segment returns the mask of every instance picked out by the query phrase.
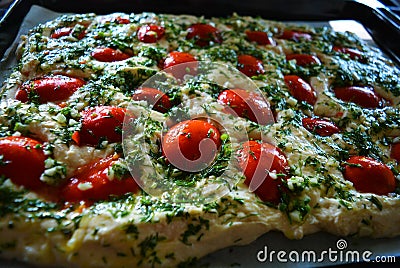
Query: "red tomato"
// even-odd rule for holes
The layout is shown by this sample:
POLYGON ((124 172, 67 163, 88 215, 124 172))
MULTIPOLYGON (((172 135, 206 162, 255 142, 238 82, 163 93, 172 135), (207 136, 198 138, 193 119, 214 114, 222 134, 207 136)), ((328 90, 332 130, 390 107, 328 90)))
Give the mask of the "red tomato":
POLYGON ((163 37, 165 33, 165 29, 161 26, 150 24, 152 25, 144 25, 140 27, 137 33, 137 34, 139 41, 146 43, 154 43, 161 39, 163 37))
POLYGON ((381 98, 377 95, 372 87, 366 86, 350 86, 346 87, 338 87, 333 89, 336 97, 346 102, 352 102, 357 104, 365 108, 375 108, 381 106, 381 98))
POLYGON ((124 18, 119 16, 115 18, 114 21, 119 24, 129 24, 130 22, 129 18, 124 18))
POLYGON ((245 90, 241 89, 228 89, 220 93, 218 97, 218 101, 220 104, 228 106, 227 112, 250 120, 259 124, 266 125, 274 122, 271 110, 269 104, 259 95, 253 92, 249 92, 245 90))
POLYGON ((373 159, 369 157, 361 156, 352 156, 347 160, 345 164, 344 175, 345 179, 351 181, 357 191, 361 192, 378 194, 379 195, 385 195, 394 191, 396 186, 395 178, 392 172, 389 167, 384 164, 373 159))
POLYGON ((394 159, 400 164, 400 143, 396 143, 392 144, 390 157, 394 159))
POLYGON ((170 52, 163 62, 163 69, 165 69, 174 66, 178 64, 190 62, 195 62, 196 60, 194 56, 188 53, 184 52, 183 52, 173 51, 175 52, 170 52))
POLYGON ((291 40, 297 42, 304 40, 308 41, 312 40, 312 36, 308 33, 303 32, 299 31, 289 30, 285 30, 279 38, 282 39, 291 40))
POLYGON ((42 147, 43 145, 39 141, 25 137, 17 137, 12 136, 0 139, 0 154, 2 158, 0 162, 0 175, 3 175, 17 185, 23 186, 29 189, 38 189, 44 185, 40 178, 45 169, 44 161, 46 160, 42 147))
POLYGON ((317 99, 317 95, 315 91, 311 86, 310 84, 309 84, 301 78, 295 75, 286 75, 285 77, 284 75, 284 80, 291 94, 295 98, 300 101, 304 101, 311 105, 315 104, 317 99))
POLYGON ((290 54, 285 56, 288 61, 291 60, 295 60, 297 65, 302 66, 316 65, 320 65, 321 63, 318 57, 312 55, 306 54, 290 54))
POLYGON ((195 119, 181 122, 170 128, 163 138, 162 143, 162 150, 163 154, 171 164, 183 170, 195 172, 201 170, 209 165, 214 159, 221 144, 220 133, 218 129, 213 125, 205 121, 195 119))
POLYGON ((272 37, 268 36, 269 35, 265 32, 261 31, 250 31, 248 30, 245 32, 247 36, 247 39, 253 42, 255 42, 259 45, 276 45, 276 43, 273 39, 272 37))
POLYGON ((257 141, 248 141, 243 144, 243 148, 238 151, 238 160, 240 168, 242 169, 246 178, 244 183, 249 186, 250 191, 255 192, 256 194, 261 200, 277 204, 280 200, 280 188, 282 184, 282 179, 288 179, 288 168, 289 168, 287 160, 285 156, 281 150, 275 146, 268 143, 261 143, 257 141))
POLYGON ((169 70, 177 79, 181 79, 187 74, 192 75, 196 75, 197 71, 197 67, 198 65, 195 57, 189 53, 184 52, 172 51, 174 52, 170 52, 164 60, 162 64, 162 69, 166 69, 169 68, 169 70))
MULTIPOLYGON (((64 36, 70 36, 73 31, 73 27, 62 27, 64 28, 59 28, 57 29, 52 33, 50 37, 56 39, 60 38, 64 36)), ((82 31, 78 36, 79 41, 80 39, 84 38, 84 37, 86 33, 85 31, 82 31)))
POLYGON ((130 23, 130 19, 126 17, 117 16, 117 17, 112 18, 108 18, 101 20, 101 23, 106 24, 112 23, 121 24, 128 24, 130 23))
POLYGON ((346 54, 348 54, 351 59, 356 60, 362 61, 366 59, 365 58, 359 50, 351 48, 336 46, 334 46, 333 49, 334 51, 346 54))
POLYGON ((250 77, 265 73, 264 67, 262 61, 250 55, 239 55, 238 58, 238 63, 237 67, 239 71, 250 77))
POLYGON ((216 43, 221 44, 223 40, 222 39, 221 35, 218 29, 208 24, 198 23, 196 24, 192 24, 187 30, 188 32, 186 38, 189 40, 194 39, 196 45, 200 46, 201 47, 210 46, 216 43))
POLYGON ((133 178, 129 175, 122 178, 114 178, 110 179, 108 173, 109 175, 110 170, 117 159, 108 156, 107 158, 101 159, 93 163, 80 167, 73 176, 69 179, 67 184, 62 187, 61 192, 61 200, 71 202, 106 200, 111 195, 119 196, 129 192, 135 193, 139 188, 139 187, 133 178))
POLYGON ((133 96, 132 97, 133 100, 140 101, 142 100, 147 101, 148 104, 153 106, 153 109, 162 113, 166 113, 172 106, 171 102, 168 96, 162 92, 154 88, 153 88, 143 87, 145 88, 140 88, 135 91, 133 96))
POLYGON ((111 143, 116 142, 120 142, 122 139, 122 130, 125 113, 126 109, 118 107, 108 106, 96 106, 88 109, 82 112, 82 126, 78 136, 74 138, 79 141, 80 144, 92 145, 95 146, 105 139, 111 143))
POLYGON ((78 88, 82 87, 86 83, 82 79, 76 78, 60 75, 53 75, 55 76, 50 76, 27 81, 20 86, 16 93, 16 99, 22 102, 26 102, 30 101, 35 100, 36 96, 39 103, 56 102, 65 100, 71 96, 78 88))
POLYGON ((303 118, 302 120, 302 124, 304 128, 305 128, 309 131, 317 134, 321 136, 330 136, 341 131, 340 130, 333 122, 328 121, 324 119, 316 118, 303 118))
POLYGON ((69 27, 62 27, 64 28, 59 28, 57 29, 51 34, 51 38, 57 39, 61 37, 70 35, 70 32, 71 34, 73 28, 69 27))
POLYGON ((92 57, 99 61, 104 62, 112 62, 125 60, 131 57, 130 55, 123 52, 117 49, 110 48, 106 47, 101 47, 94 49, 91 54, 92 57))

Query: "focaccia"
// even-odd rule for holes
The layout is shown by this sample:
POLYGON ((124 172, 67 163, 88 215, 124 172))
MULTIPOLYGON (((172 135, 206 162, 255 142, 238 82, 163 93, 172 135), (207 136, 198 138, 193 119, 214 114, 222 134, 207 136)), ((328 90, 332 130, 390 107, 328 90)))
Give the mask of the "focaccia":
POLYGON ((148 13, 136 14, 113 13, 109 15, 69 14, 39 25, 22 38, 16 54, 18 63, 2 87, 0 108, 0 257, 44 265, 91 267, 160 267, 189 266, 205 255, 227 246, 248 244, 268 231, 279 231, 292 240, 321 231, 341 236, 393 237, 400 234, 400 204, 398 182, 400 154, 399 132, 400 116, 399 104, 400 88, 399 69, 376 48, 368 45, 351 33, 338 33, 327 27, 317 28, 236 15, 224 18, 209 18, 148 13))

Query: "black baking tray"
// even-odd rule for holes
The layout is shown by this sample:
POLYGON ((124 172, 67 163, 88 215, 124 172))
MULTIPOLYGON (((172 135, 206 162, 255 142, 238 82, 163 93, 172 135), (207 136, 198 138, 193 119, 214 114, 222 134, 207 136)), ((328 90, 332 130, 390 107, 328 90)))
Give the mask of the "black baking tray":
POLYGON ((203 15, 207 17, 218 16, 228 16, 235 12, 241 15, 259 16, 268 19, 284 21, 324 21, 344 19, 356 20, 364 26, 379 47, 394 61, 400 65, 400 17, 394 13, 377 0, 268 0, 186 0, 138 0, 134 1, 122 0, 22 0, 17 0, 12 3, 0 22, 0 59, 15 38, 20 25, 25 15, 33 5, 39 5, 57 12, 66 12, 81 13, 94 12, 98 14, 104 14, 114 12, 136 13, 145 11, 160 13, 203 15))

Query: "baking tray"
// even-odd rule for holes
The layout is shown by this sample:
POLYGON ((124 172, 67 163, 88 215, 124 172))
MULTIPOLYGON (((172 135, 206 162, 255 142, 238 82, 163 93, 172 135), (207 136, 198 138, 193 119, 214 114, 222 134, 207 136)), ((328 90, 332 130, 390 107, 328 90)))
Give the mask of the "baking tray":
MULTIPOLYGON (((260 16, 264 18, 283 21, 306 21, 313 24, 333 20, 351 19, 360 22, 366 29, 380 48, 396 62, 400 63, 400 18, 379 2, 373 0, 369 2, 336 0, 330 1, 316 0, 308 1, 304 0, 292 1, 285 1, 283 5, 281 0, 259 1, 249 0, 245 2, 220 0, 187 1, 183 4, 181 0, 166 1, 156 0, 121 1, 105 0, 68 1, 54 0, 17 0, 10 6, 5 15, 0 21, 0 59, 14 41, 23 20, 32 6, 37 5, 61 13, 69 12, 76 13, 94 12, 100 14, 115 12, 133 12, 137 13, 145 11, 160 13, 203 15, 207 17, 216 16, 227 16, 235 12, 243 15, 260 16)), ((269 265, 287 267, 331 266, 339 263, 326 262, 322 263, 262 263, 257 261, 256 255, 267 246, 272 250, 300 251, 309 250, 321 251, 330 248, 335 249, 339 237, 323 233, 314 234, 297 241, 288 240, 281 233, 271 232, 261 237, 249 245, 241 247, 230 247, 209 255, 199 261, 199 266, 214 267, 263 267, 269 265)), ((375 256, 396 256, 395 262, 400 263, 400 238, 388 239, 344 238, 349 245, 349 249, 361 251, 371 250, 375 256)), ((31 266, 17 262, 0 260, 0 267, 26 268, 31 266)), ((368 266, 375 267, 377 263, 362 263, 357 266, 368 266)), ((397 263, 388 263, 394 267, 397 263)))

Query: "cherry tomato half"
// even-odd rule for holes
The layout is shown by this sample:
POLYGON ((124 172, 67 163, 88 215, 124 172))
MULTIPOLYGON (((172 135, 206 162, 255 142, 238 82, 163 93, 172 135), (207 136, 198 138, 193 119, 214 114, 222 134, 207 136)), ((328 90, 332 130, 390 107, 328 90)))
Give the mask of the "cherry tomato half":
MULTIPOLYGON (((68 36, 72 34, 74 29, 73 27, 62 27, 64 28, 59 28, 54 31, 50 36, 51 38, 56 39, 60 38, 64 36, 68 36)), ((78 38, 80 40, 84 38, 87 32, 83 31, 79 33, 78 38)))
POLYGON ((309 131, 317 134, 321 136, 330 136, 336 133, 340 133, 340 129, 332 122, 319 118, 303 118, 302 120, 302 124, 304 128, 305 128, 309 131))
POLYGON ((165 33, 165 29, 161 26, 160 26, 152 24, 148 25, 144 25, 140 27, 137 33, 137 34, 139 41, 146 43, 155 43, 163 37, 165 33))
POLYGON ((20 102, 25 102, 37 100, 39 103, 56 102, 65 100, 71 96, 78 88, 82 87, 86 83, 82 79, 76 78, 60 75, 53 75, 55 76, 50 76, 27 81, 22 84, 18 89, 16 93, 16 99, 22 101, 20 102))
POLYGON ((140 101, 142 100, 147 101, 148 105, 152 105, 152 109, 158 111, 162 113, 166 113, 172 106, 171 102, 168 96, 159 90, 158 90, 154 88, 143 87, 145 88, 140 88, 135 91, 132 97, 133 100, 140 101))
POLYGON ((369 157, 361 156, 352 156, 347 160, 345 164, 344 175, 345 179, 351 181, 357 191, 367 193, 372 193, 380 195, 386 195, 394 191, 396 186, 395 178, 392 172, 389 167, 384 164, 373 159, 369 157))
POLYGON ((221 92, 218 97, 218 102, 223 105, 227 106, 231 109, 226 110, 227 112, 250 120, 259 124, 266 125, 274 122, 271 110, 269 104, 261 96, 256 93, 247 91, 243 89, 229 89, 221 92))
POLYGON ((163 62, 163 69, 165 69, 174 66, 178 64, 190 62, 194 62, 197 60, 196 59, 193 55, 189 53, 183 52, 173 51, 175 52, 170 52, 163 62))
POLYGON ((59 28, 57 29, 51 34, 51 38, 57 39, 61 37, 70 35, 70 32, 71 34, 73 28, 69 27, 62 27, 64 28, 59 28))
POLYGON ((187 30, 187 34, 186 38, 189 40, 193 39, 196 45, 203 47, 210 46, 214 44, 221 44, 223 40, 222 39, 221 35, 218 29, 213 26, 209 24, 199 23, 195 23, 197 24, 192 24, 187 30))
POLYGON ((221 144, 220 136, 220 132, 214 125, 202 120, 193 119, 181 122, 170 128, 163 138, 162 143, 162 152, 169 162, 178 168, 187 171, 197 172, 208 166, 214 159, 221 144))
POLYGON ((2 156, 0 167, 0 175, 3 175, 17 185, 23 186, 29 189, 38 189, 44 185, 40 178, 45 169, 44 161, 46 160, 43 150, 43 145, 39 141, 25 137, 17 137, 12 136, 0 139, 0 156, 2 156))
POLYGON ((238 62, 237 67, 239 71, 250 77, 259 75, 260 74, 264 74, 265 72, 264 68, 263 63, 262 61, 250 55, 239 55, 238 58, 238 62))
POLYGON ((106 140, 111 143, 114 142, 120 142, 122 139, 122 130, 125 113, 126 109, 118 107, 108 106, 97 106, 88 109, 82 112, 82 127, 78 133, 79 137, 74 138, 79 141, 79 145, 82 144, 97 146, 101 141, 106 140))
POLYGON ((128 174, 127 174, 121 178, 109 178, 110 171, 117 160, 112 157, 108 157, 81 167, 75 173, 61 189, 61 200, 71 202, 87 201, 91 202, 101 200, 106 200, 111 195, 119 196, 130 192, 134 193, 138 191, 139 187, 134 179, 128 174))
POLYGON ((280 200, 280 188, 282 184, 282 179, 288 179, 288 163, 286 158, 282 151, 274 145, 267 143, 261 143, 257 141, 246 141, 238 152, 238 158, 239 166, 242 170, 246 178, 244 183, 249 186, 250 191, 254 192, 261 200, 277 204, 280 200))
POLYGON ((363 54, 359 50, 351 48, 338 46, 334 46, 333 49, 334 51, 342 53, 349 55, 350 58, 354 60, 357 60, 362 62, 366 60, 366 59, 363 54))
POLYGON ((381 98, 377 95, 372 87, 366 86, 350 86, 346 87, 337 87, 333 89, 336 97, 346 102, 352 102, 361 106, 365 108, 375 108, 381 106, 381 98))
POLYGON ((289 89, 290 92, 293 97, 300 101, 304 101, 311 105, 315 104, 317 99, 317 95, 314 89, 304 80, 298 76, 294 75, 285 75, 284 78, 285 83, 289 89))
POLYGON ((118 17, 115 18, 114 21, 115 22, 119 24, 128 24, 130 23, 130 19, 128 18, 126 18, 118 16, 118 17))
POLYGON ((315 55, 303 54, 289 54, 285 56, 288 61, 293 60, 295 60, 297 65, 305 67, 307 66, 314 65, 321 65, 321 62, 318 57, 314 56, 315 55))
POLYGON ((291 40, 297 42, 299 42, 303 40, 309 41, 313 39, 312 38, 311 34, 299 31, 291 30, 285 30, 279 37, 280 39, 291 40))
POLYGON ((131 57, 130 55, 121 51, 120 50, 107 47, 98 47, 93 50, 91 54, 92 57, 101 62, 113 62, 125 60, 131 57))
POLYGON ((162 64, 162 69, 169 69, 169 71, 175 78, 179 79, 183 79, 183 77, 187 74, 192 75, 196 75, 197 71, 197 66, 198 66, 196 58, 191 54, 190 53, 174 51, 170 52, 164 60, 162 64), (182 64, 185 63, 187 64, 182 64))
POLYGON ((259 45, 270 45, 275 46, 276 44, 276 43, 272 37, 268 36, 269 35, 265 32, 261 31, 250 31, 248 30, 245 32, 248 40, 254 42, 255 42, 259 45))

